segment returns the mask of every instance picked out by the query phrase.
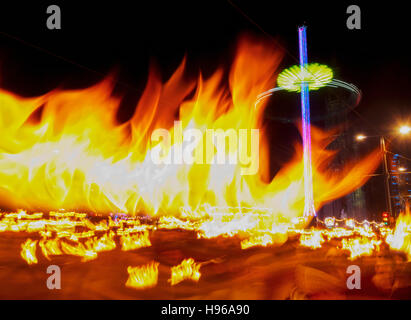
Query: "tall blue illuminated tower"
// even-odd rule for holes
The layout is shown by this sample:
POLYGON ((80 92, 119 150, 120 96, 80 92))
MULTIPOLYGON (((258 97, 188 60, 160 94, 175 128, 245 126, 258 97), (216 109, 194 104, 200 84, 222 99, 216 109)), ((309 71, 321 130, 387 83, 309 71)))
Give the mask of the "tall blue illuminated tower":
MULTIPOLYGON (((313 186, 312 168, 311 149, 310 107, 309 102, 309 84, 305 81, 301 81, 301 102, 302 124, 303 152, 304 176, 304 190, 305 196, 304 215, 305 217, 316 216, 316 213, 314 205, 313 186)), ((299 36, 299 52, 301 72, 303 75, 306 71, 306 67, 308 63, 307 53, 306 26, 302 26, 298 28, 299 36)))

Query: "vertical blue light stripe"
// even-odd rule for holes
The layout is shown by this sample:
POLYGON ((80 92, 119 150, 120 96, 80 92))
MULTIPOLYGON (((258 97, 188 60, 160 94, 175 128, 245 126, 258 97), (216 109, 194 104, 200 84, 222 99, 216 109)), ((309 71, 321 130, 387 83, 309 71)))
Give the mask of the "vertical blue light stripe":
MULTIPOLYGON (((304 216, 316 216, 314 204, 312 171, 311 152, 311 143, 310 120, 309 90, 309 84, 303 81, 301 83, 301 104, 302 120, 303 150, 304 172, 304 189, 305 197, 304 216)), ((298 28, 299 34, 299 46, 300 60, 301 74, 304 75, 304 70, 308 62, 306 35, 306 27, 304 26, 298 28)))

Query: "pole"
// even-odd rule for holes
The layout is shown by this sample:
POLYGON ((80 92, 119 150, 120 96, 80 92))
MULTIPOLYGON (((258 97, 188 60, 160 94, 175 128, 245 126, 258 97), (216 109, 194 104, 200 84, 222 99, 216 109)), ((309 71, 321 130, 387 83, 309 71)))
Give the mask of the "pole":
MULTIPOLYGON (((301 101, 302 123, 303 152, 304 170, 304 191, 305 195, 304 212, 304 217, 316 216, 314 204, 313 191, 312 166, 311 157, 311 141, 310 118, 309 91, 309 84, 302 80, 301 85, 301 101)), ((307 53, 306 30, 306 26, 298 27, 299 37, 299 43, 300 65, 302 73, 303 74, 308 62, 307 53)))
POLYGON ((393 214, 392 209, 391 203, 390 182, 390 174, 388 168, 387 153, 384 135, 380 137, 380 142, 381 148, 383 155, 383 163, 385 180, 386 198, 386 204, 387 210, 391 215, 393 214))

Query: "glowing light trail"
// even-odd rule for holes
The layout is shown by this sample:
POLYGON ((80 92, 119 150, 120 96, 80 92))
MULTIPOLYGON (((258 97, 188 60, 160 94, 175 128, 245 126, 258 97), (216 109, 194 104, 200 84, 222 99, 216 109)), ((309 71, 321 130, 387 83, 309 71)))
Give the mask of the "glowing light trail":
MULTIPOLYGON (((303 148, 304 174, 304 186, 305 198, 304 215, 305 217, 312 216, 316 216, 314 205, 312 172, 311 153, 310 107, 309 104, 309 83, 306 81, 301 81, 301 100, 302 122, 303 148)), ((300 63, 301 71, 303 72, 307 65, 308 61, 307 55, 306 32, 306 27, 303 26, 298 28, 299 36, 299 43, 300 63)))
MULTIPOLYGON (((347 90, 355 94, 356 96, 356 101, 357 101, 355 105, 357 105, 361 99, 362 95, 361 91, 353 84, 348 83, 337 79, 332 79, 331 81, 323 85, 325 87, 338 88, 342 88, 347 90)), ((284 87, 282 87, 279 83, 279 87, 272 88, 258 95, 255 104, 255 108, 257 108, 258 104, 265 99, 271 96, 274 92, 281 91, 291 91, 284 87)), ((300 90, 299 88, 298 93, 300 90)))

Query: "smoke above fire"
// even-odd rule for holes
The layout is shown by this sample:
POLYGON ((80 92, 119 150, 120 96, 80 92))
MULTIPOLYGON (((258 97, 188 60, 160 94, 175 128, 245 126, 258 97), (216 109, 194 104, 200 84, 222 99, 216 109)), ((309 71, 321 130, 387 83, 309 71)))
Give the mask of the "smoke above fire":
MULTIPOLYGON (((275 83, 284 52, 274 45, 259 41, 249 36, 240 39, 231 66, 218 68, 210 77, 204 78, 201 73, 194 79, 188 80, 185 74, 185 58, 169 79, 164 82, 153 68, 149 73, 146 86, 130 120, 120 124, 115 120, 121 99, 113 95, 114 81, 109 77, 89 88, 74 90, 57 89, 38 97, 25 98, 4 90, 0 90, 0 205, 8 208, 32 210, 80 210, 104 213, 115 212, 135 214, 188 216, 194 218, 213 215, 214 210, 204 210, 200 208, 270 208, 270 220, 285 221, 302 216, 304 205, 302 147, 297 144, 294 158, 268 181, 270 157, 276 157, 270 151, 263 114, 266 104, 262 102, 255 108, 255 100, 259 94, 271 88, 275 83), (215 161, 172 163, 154 163, 150 154, 162 142, 151 139, 153 132, 159 129, 167 130, 171 139, 167 153, 181 147, 181 141, 174 141, 174 122, 178 120, 183 132, 194 129, 200 134, 191 150, 200 152, 206 144, 206 130, 249 130, 259 130, 258 152, 250 152, 253 147, 251 138, 241 145, 244 150, 229 149, 228 144, 214 144, 211 156, 215 161), (227 150, 248 155, 250 162, 258 161, 258 172, 250 175, 241 174, 242 164, 217 161, 218 155, 227 150), (41 110, 40 121, 33 121, 33 115, 41 110)), ((359 161, 347 164, 337 172, 328 166, 338 152, 326 150, 330 142, 331 134, 312 127, 312 151, 315 206, 317 210, 325 203, 350 193, 365 183, 368 177, 379 165, 380 156, 377 150, 359 161)))

